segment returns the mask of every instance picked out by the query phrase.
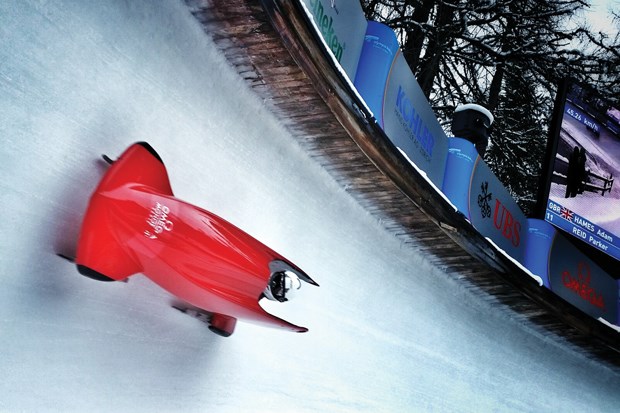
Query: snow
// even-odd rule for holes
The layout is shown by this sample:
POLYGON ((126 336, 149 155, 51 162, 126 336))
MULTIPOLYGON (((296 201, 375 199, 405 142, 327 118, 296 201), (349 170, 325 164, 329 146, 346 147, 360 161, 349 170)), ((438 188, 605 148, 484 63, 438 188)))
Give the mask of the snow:
POLYGON ((509 260, 515 265, 520 268, 520 270, 526 274, 534 280, 541 288, 544 284, 543 280, 540 276, 533 273, 522 264, 511 256, 490 238, 485 236, 486 241, 490 243, 493 246, 495 250, 499 252, 505 257, 509 260))
POLYGON ((0 348, 0 411, 180 411, 239 412, 554 411, 616 411, 620 401, 620 373, 575 352, 569 344, 546 336, 494 301, 484 299, 427 261, 417 249, 391 236, 293 142, 289 135, 229 67, 180 1, 68 1, 26 1, 0 3, 0 186, 3 213, 0 222, 0 348), (322 285, 303 289, 298 301, 278 308, 279 315, 310 328, 307 334, 292 334, 239 322, 234 336, 224 339, 209 332, 202 323, 170 308, 170 296, 141 275, 125 283, 100 283, 80 276, 72 265, 54 254, 73 249, 88 197, 106 167, 98 158, 102 152, 114 157, 138 139, 150 142, 166 162, 176 196, 217 213, 291 259, 322 285))
POLYGON ((573 148, 576 144, 582 147, 587 151, 589 158, 586 166, 593 172, 606 176, 610 174, 617 175, 620 171, 618 168, 620 166, 615 156, 620 150, 620 144, 617 139, 608 136, 607 128, 601 127, 601 132, 602 136, 594 139, 589 137, 585 130, 585 126, 572 118, 566 116, 562 124, 562 138, 566 140, 573 148))
POLYGON ((605 319, 601 317, 600 316, 597 320, 609 327, 619 332, 620 334, 620 326, 615 325, 609 322, 605 319))

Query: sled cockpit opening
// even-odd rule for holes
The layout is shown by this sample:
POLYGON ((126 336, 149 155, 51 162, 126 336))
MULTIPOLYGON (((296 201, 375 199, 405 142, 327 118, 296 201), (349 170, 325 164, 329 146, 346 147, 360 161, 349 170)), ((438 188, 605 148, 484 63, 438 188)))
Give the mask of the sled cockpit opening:
POLYGON ((271 275, 263 294, 267 298, 273 301, 284 302, 289 301, 297 295, 302 285, 302 280, 312 285, 318 286, 318 284, 302 271, 296 268, 284 261, 280 260, 274 260, 268 265, 271 271, 271 275))
POLYGON ((301 288, 301 282, 299 278, 296 274, 290 271, 280 271, 272 274, 268 284, 264 292, 265 297, 271 300, 282 302, 290 301, 297 293, 301 288))

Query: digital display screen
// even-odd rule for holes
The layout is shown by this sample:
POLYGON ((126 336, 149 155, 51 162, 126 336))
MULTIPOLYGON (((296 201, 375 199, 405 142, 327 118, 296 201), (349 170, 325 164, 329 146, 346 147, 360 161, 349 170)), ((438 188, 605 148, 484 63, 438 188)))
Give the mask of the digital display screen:
POLYGON ((561 110, 561 126, 556 128, 555 135, 556 143, 551 164, 553 169, 546 203, 545 220, 586 243, 620 260, 620 182, 616 182, 620 174, 620 110, 605 103, 604 97, 597 96, 579 85, 569 82, 565 91, 565 98, 555 110, 561 110))

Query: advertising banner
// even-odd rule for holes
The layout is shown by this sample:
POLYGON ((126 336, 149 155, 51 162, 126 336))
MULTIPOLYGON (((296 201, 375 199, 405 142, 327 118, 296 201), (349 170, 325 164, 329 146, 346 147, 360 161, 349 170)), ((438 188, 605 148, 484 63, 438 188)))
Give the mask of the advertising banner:
POLYGON ((458 209, 462 213, 469 219, 478 232, 489 238, 510 256, 525 265, 525 248, 528 222, 525 216, 510 194, 492 172, 486 164, 479 156, 474 144, 464 139, 458 138, 449 138, 449 146, 442 189, 444 193, 458 209))
POLYGON ((601 269, 598 265, 584 255, 578 252, 575 247, 564 237, 558 236, 554 239, 549 262, 549 278, 552 291, 583 311, 595 318, 601 317, 613 324, 618 324, 618 282, 601 269))
POLYGON ((372 112, 378 124, 384 129, 383 114, 383 105, 387 81, 394 62, 395 57, 399 53, 400 47, 395 34, 391 28, 383 24, 372 21, 368 21, 367 30, 364 39, 364 45, 360 57, 354 84, 358 92, 362 97, 372 112))
POLYGON ((442 191, 458 209, 462 213, 469 219, 471 214, 469 210, 470 184, 472 173, 479 156, 474 144, 464 139, 452 137, 448 139, 449 145, 442 191))
POLYGON ((524 265, 525 246, 528 222, 525 216, 510 194, 482 159, 478 158, 472 174, 469 190, 469 218, 474 226, 482 235, 491 239, 502 249, 512 257, 524 265))
POLYGON ((355 86, 373 113, 378 123, 395 146, 401 149, 417 167, 425 171, 430 180, 438 187, 442 186, 448 145, 447 138, 428 102, 400 51, 396 36, 391 28, 380 23, 369 21, 355 83, 355 86))
POLYGON ((440 125, 425 96, 405 60, 404 56, 399 52, 396 56, 386 87, 383 105, 383 128, 386 134, 397 147, 401 148, 418 167, 425 171, 427 175, 436 186, 442 187, 448 148, 448 139, 440 125))
POLYGON ((364 36, 366 32, 367 23, 359 1, 341 0, 302 0, 313 19, 320 33, 329 49, 345 71, 351 81, 354 81, 362 48, 364 43, 364 36))
POLYGON ((550 284, 548 272, 548 264, 550 260, 550 253, 554 240, 558 233, 553 226, 542 220, 530 218, 528 221, 528 228, 526 241, 524 263, 525 267, 534 274, 542 278, 544 286, 550 289, 550 284))

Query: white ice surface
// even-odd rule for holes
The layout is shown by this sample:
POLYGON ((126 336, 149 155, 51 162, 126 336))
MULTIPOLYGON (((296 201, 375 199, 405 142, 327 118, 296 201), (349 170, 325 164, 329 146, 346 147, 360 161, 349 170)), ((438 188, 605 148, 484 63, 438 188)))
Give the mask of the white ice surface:
POLYGON ((294 144, 290 137, 229 67, 179 1, 0 1, 0 277, 0 411, 353 412, 584 412, 615 412, 620 405, 620 373, 578 354, 561 341, 544 336, 492 300, 485 301, 429 263, 414 247, 406 246, 387 233, 294 144), (308 334, 295 334, 239 323, 233 336, 226 339, 211 334, 202 323, 170 308, 168 295, 141 275, 126 283, 101 283, 81 277, 72 265, 53 254, 73 248, 88 197, 106 167, 97 159, 103 152, 114 157, 136 140, 148 140, 167 163, 174 191, 179 197, 216 212, 294 261, 322 285, 318 288, 307 287, 297 302, 282 306, 280 315, 310 328, 308 334))

